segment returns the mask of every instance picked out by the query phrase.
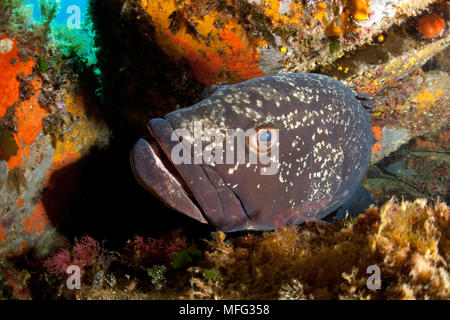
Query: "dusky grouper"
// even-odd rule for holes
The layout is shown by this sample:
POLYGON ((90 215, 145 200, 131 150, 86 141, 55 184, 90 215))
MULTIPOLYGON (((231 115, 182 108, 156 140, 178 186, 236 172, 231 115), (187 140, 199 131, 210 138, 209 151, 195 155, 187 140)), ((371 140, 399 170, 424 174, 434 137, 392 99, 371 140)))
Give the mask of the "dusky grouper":
MULTIPOLYGON (((159 198, 168 206, 203 223, 209 223, 222 231, 257 230, 269 230, 286 223, 301 223, 309 219, 320 219, 336 211, 343 217, 348 210, 353 215, 363 212, 373 200, 360 183, 369 163, 374 139, 372 134, 369 115, 360 102, 355 92, 340 82, 324 75, 304 73, 265 76, 230 85, 219 86, 208 97, 193 105, 167 114, 164 119, 150 119, 148 126, 151 135, 138 140, 131 153, 131 166, 139 183, 159 198), (239 162, 236 157, 232 163, 196 162, 194 151, 225 145, 231 132, 239 128, 250 133, 245 139, 246 162, 239 162), (264 153, 272 162, 259 163, 250 162, 250 156, 264 153), (207 136, 195 141, 199 123, 203 132, 217 132, 214 138, 207 136), (174 154, 178 154, 191 162, 174 159, 174 154), (269 166, 273 169, 271 173, 264 172, 269 166)), ((215 148, 211 156, 217 156, 221 149, 215 148)))

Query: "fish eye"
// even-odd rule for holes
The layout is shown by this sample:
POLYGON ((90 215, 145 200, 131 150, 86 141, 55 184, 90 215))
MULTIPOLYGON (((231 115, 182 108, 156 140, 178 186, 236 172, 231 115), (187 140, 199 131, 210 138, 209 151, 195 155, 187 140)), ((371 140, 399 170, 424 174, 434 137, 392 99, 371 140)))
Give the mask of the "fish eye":
POLYGON ((253 135, 249 137, 249 142, 250 146, 254 151, 259 152, 268 152, 278 141, 278 130, 270 126, 262 126, 258 127, 253 135))

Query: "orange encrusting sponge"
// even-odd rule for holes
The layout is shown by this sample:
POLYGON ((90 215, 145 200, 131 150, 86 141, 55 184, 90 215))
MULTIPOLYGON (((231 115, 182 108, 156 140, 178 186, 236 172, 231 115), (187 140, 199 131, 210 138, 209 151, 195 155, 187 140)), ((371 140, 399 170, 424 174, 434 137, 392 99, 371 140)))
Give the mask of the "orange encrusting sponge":
POLYGON ((433 38, 441 33, 445 28, 445 21, 441 18, 435 13, 431 13, 419 19, 418 24, 418 32, 427 38, 433 38))

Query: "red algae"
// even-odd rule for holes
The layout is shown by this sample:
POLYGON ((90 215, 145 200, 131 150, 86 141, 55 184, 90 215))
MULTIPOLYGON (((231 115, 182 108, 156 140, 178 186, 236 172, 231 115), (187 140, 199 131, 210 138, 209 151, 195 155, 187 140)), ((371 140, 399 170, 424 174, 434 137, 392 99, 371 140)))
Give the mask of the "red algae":
MULTIPOLYGON (((7 239, 4 233, 5 232, 5 228, 4 227, 0 227, 0 240, 5 240, 7 239)), ((0 224, 2 220, 2 219, 1 215, 0 218, 0 224)))

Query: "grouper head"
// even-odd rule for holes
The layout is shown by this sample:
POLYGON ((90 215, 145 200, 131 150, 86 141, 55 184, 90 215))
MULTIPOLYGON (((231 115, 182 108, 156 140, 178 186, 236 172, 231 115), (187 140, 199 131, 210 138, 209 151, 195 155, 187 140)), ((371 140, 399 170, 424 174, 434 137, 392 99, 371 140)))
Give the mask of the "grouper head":
POLYGON ((164 118, 151 119, 148 124, 149 135, 138 140, 131 153, 131 166, 138 182, 171 208, 204 223, 208 223, 223 231, 256 230, 268 230, 285 223, 300 223, 310 219, 320 219, 336 210, 354 194, 369 163, 373 140, 369 116, 356 98, 353 91, 340 82, 324 75, 314 74, 290 74, 260 77, 236 84, 218 87, 211 95, 194 105, 167 114, 164 118), (239 142, 240 133, 244 133, 244 140, 239 142))

